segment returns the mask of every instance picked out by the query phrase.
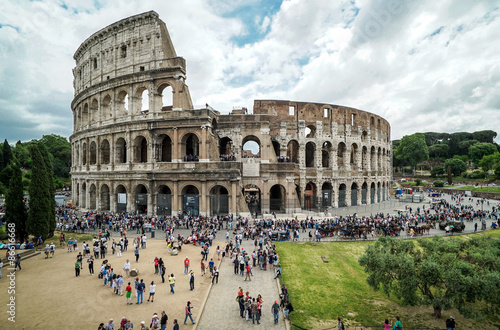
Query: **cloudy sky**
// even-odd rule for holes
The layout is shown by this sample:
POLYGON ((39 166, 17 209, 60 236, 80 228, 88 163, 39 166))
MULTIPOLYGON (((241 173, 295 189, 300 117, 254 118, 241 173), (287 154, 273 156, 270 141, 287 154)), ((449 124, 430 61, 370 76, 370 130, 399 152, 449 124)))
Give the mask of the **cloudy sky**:
POLYGON ((434 0, 413 1, 409 0, 185 0, 181 1, 125 0, 1 0, 0 5, 0 140, 6 138, 12 143, 29 140, 53 133, 68 137, 72 134, 72 118, 70 103, 73 97, 72 79, 73 55, 80 44, 94 32, 120 19, 154 9, 167 25, 177 53, 187 60, 187 82, 195 105, 209 104, 222 112, 227 112, 235 106, 253 107, 253 99, 279 99, 329 103, 349 106, 379 114, 391 122, 393 140, 418 131, 456 132, 489 129, 500 132, 500 1, 434 0))

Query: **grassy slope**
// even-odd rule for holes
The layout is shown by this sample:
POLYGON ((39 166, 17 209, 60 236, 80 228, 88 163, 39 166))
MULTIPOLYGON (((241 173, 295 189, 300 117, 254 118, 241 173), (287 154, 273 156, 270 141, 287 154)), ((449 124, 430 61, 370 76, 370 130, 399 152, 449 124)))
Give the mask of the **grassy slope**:
MULTIPOLYGON (((369 242, 334 242, 332 243, 322 243, 316 246, 306 243, 302 244, 278 243, 277 247, 283 268, 283 280, 288 288, 295 311, 293 315, 293 322, 303 328, 312 329, 328 326, 334 326, 337 316, 343 316, 346 324, 370 325, 382 325, 384 318, 393 318, 397 315, 401 316, 406 326, 433 328, 443 328, 444 320, 432 319, 432 307, 401 307, 393 297, 389 298, 380 292, 374 292, 366 282, 367 276, 357 261, 369 242), (330 263, 323 263, 321 256, 325 256, 330 263)), ((456 309, 449 312, 443 310, 443 318, 451 312, 464 328, 475 328, 479 325, 474 321, 460 317, 456 309)), ((500 229, 482 233, 496 237, 500 237, 500 229)), ((482 326, 485 329, 491 328, 482 326)))

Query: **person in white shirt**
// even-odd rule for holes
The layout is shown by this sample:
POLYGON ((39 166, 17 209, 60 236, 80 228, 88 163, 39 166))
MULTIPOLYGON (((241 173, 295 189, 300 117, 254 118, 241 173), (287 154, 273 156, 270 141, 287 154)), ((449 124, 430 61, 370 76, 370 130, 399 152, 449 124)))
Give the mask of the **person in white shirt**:
POLYGON ((155 292, 156 284, 154 284, 154 281, 152 281, 149 288, 150 291, 149 296, 147 301, 149 302, 151 298, 151 302, 154 302, 154 298, 155 292))
POLYGON ((127 259, 125 264, 123 268, 123 269, 125 272, 127 276, 128 279, 130 277, 129 273, 131 268, 131 263, 130 265, 129 259, 127 259))

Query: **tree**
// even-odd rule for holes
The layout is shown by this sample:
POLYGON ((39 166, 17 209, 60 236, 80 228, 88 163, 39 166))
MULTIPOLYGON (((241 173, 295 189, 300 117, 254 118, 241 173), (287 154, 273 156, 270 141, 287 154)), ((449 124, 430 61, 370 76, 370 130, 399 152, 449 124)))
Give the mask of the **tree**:
POLYGON ((30 181, 29 192, 30 197, 29 204, 29 211, 27 225, 28 233, 33 235, 36 237, 42 236, 43 239, 48 238, 49 228, 50 209, 52 204, 50 198, 54 199, 54 196, 48 196, 48 189, 49 183, 44 160, 38 144, 32 144, 30 147, 30 153, 33 161, 31 183, 30 181))
POLYGON ((495 131, 490 130, 486 130, 482 131, 472 132, 473 138, 473 139, 477 140, 480 142, 490 143, 494 143, 494 138, 498 137, 497 136, 497 134, 495 131))
POLYGON ((419 247, 411 241, 382 237, 374 244, 369 246, 358 261, 368 274, 367 282, 375 291, 382 289, 388 296, 392 294, 402 300, 403 305, 424 305, 433 307, 435 317, 440 319, 442 310, 456 308, 464 315, 470 317, 479 317, 483 311, 487 310, 494 315, 500 313, 500 240, 495 240, 488 237, 472 238, 468 240, 450 239, 445 239, 437 236, 431 239, 422 239, 418 241, 419 247))
POLYGON ((431 177, 434 177, 442 175, 445 173, 444 167, 440 165, 438 165, 433 167, 430 173, 431 173, 431 177))
POLYGON ((52 237, 56 227, 55 216, 55 210, 56 206, 54 193, 55 193, 54 175, 52 163, 50 155, 46 148, 43 144, 39 144, 39 149, 41 153, 48 182, 46 189, 47 189, 47 196, 49 200, 50 205, 48 223, 49 224, 48 237, 52 237))
POLYGON ((498 150, 497 149, 495 145, 490 143, 477 143, 469 148, 469 155, 475 164, 476 163, 483 158, 483 156, 489 155, 494 153, 498 150))
POLYGON ((462 155, 468 155, 469 151, 469 148, 473 145, 479 143, 479 141, 477 140, 467 140, 459 142, 458 147, 459 145, 459 154, 462 155))
POLYGON ((447 159, 444 166, 446 170, 450 168, 451 173, 455 176, 459 176, 464 172, 467 170, 467 166, 462 160, 454 158, 450 158, 452 159, 447 159))
POLYGON ((9 188, 6 195, 5 206, 5 215, 7 223, 11 223, 15 224, 15 235, 22 243, 28 236, 26 228, 27 217, 28 217, 24 198, 22 178, 22 173, 19 164, 15 162, 10 164, 12 175, 9 184, 9 188))
POLYGON ((445 157, 448 155, 449 151, 449 147, 447 144, 443 144, 441 143, 439 144, 434 144, 432 145, 428 148, 429 156, 435 157, 436 158, 445 157))
POLYGON ((497 164, 500 164, 500 154, 499 152, 495 152, 495 153, 488 155, 482 157, 478 164, 485 172, 487 172, 491 169, 495 168, 497 164))
POLYGON ((12 151, 7 139, 5 139, 3 145, 2 149, 3 161, 3 165, 2 169, 6 168, 9 164, 13 157, 12 151))
POLYGON ((415 169, 417 164, 429 158, 429 153, 428 148, 425 142, 425 136, 421 133, 414 133, 416 134, 404 136, 401 141, 396 150, 396 159, 403 160, 409 164, 415 169))

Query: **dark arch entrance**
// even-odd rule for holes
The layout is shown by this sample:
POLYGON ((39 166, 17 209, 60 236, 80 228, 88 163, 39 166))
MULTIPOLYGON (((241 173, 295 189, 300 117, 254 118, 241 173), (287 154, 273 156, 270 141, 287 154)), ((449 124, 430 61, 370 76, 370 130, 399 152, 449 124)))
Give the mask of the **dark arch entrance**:
POLYGON ((171 214, 172 209, 171 204, 171 191, 169 187, 165 185, 161 185, 158 190, 157 201, 157 214, 163 216, 170 216, 171 214))
POLYGON ((243 189, 243 194, 245 198, 245 201, 248 207, 249 211, 252 215, 260 214, 261 212, 261 191, 257 185, 253 184, 247 184, 243 189))
POLYGON ((110 209, 110 191, 108 185, 104 184, 101 186, 100 201, 100 210, 103 211, 109 211, 110 209))
POLYGON ((270 211, 273 212, 277 212, 284 213, 286 210, 286 192, 285 188, 281 185, 277 184, 277 185, 272 186, 270 190, 270 211))
POLYGON ((325 209, 332 206, 332 187, 331 183, 327 182, 325 182, 322 186, 322 208, 325 209))
POLYGON ((313 182, 309 182, 306 186, 304 194, 304 208, 310 210, 316 209, 316 186, 313 182))
POLYGON ((351 188, 351 206, 356 206, 358 205, 358 201, 357 197, 358 187, 356 183, 352 183, 351 188))
POLYGON ((119 185, 116 189, 116 209, 117 213, 123 213, 127 211, 127 193, 125 188, 123 185, 119 185))
POLYGON ((345 207, 347 206, 346 201, 346 186, 345 184, 341 184, 339 187, 339 197, 338 206, 341 207, 345 207))
POLYGON ((140 215, 141 214, 147 214, 148 196, 147 192, 148 193, 147 189, 144 185, 140 184, 136 187, 135 192, 135 199, 136 213, 140 215))
POLYGON ((361 203, 363 204, 367 204, 367 191, 368 187, 366 182, 364 182, 362 186, 362 199, 361 203))
POLYGON ((225 187, 217 185, 212 188, 210 192, 210 209, 212 215, 224 215, 229 213, 229 198, 228 191, 225 187))
POLYGON ((167 135, 163 137, 161 144, 161 161, 164 162, 171 162, 172 160, 172 142, 171 138, 167 135))
POLYGON ((370 204, 374 204, 375 202, 375 183, 372 183, 370 189, 370 204))
POLYGON ((199 192, 198 188, 192 185, 187 185, 189 186, 184 187, 182 191, 183 199, 183 214, 191 215, 194 216, 198 216, 199 214, 199 192))

